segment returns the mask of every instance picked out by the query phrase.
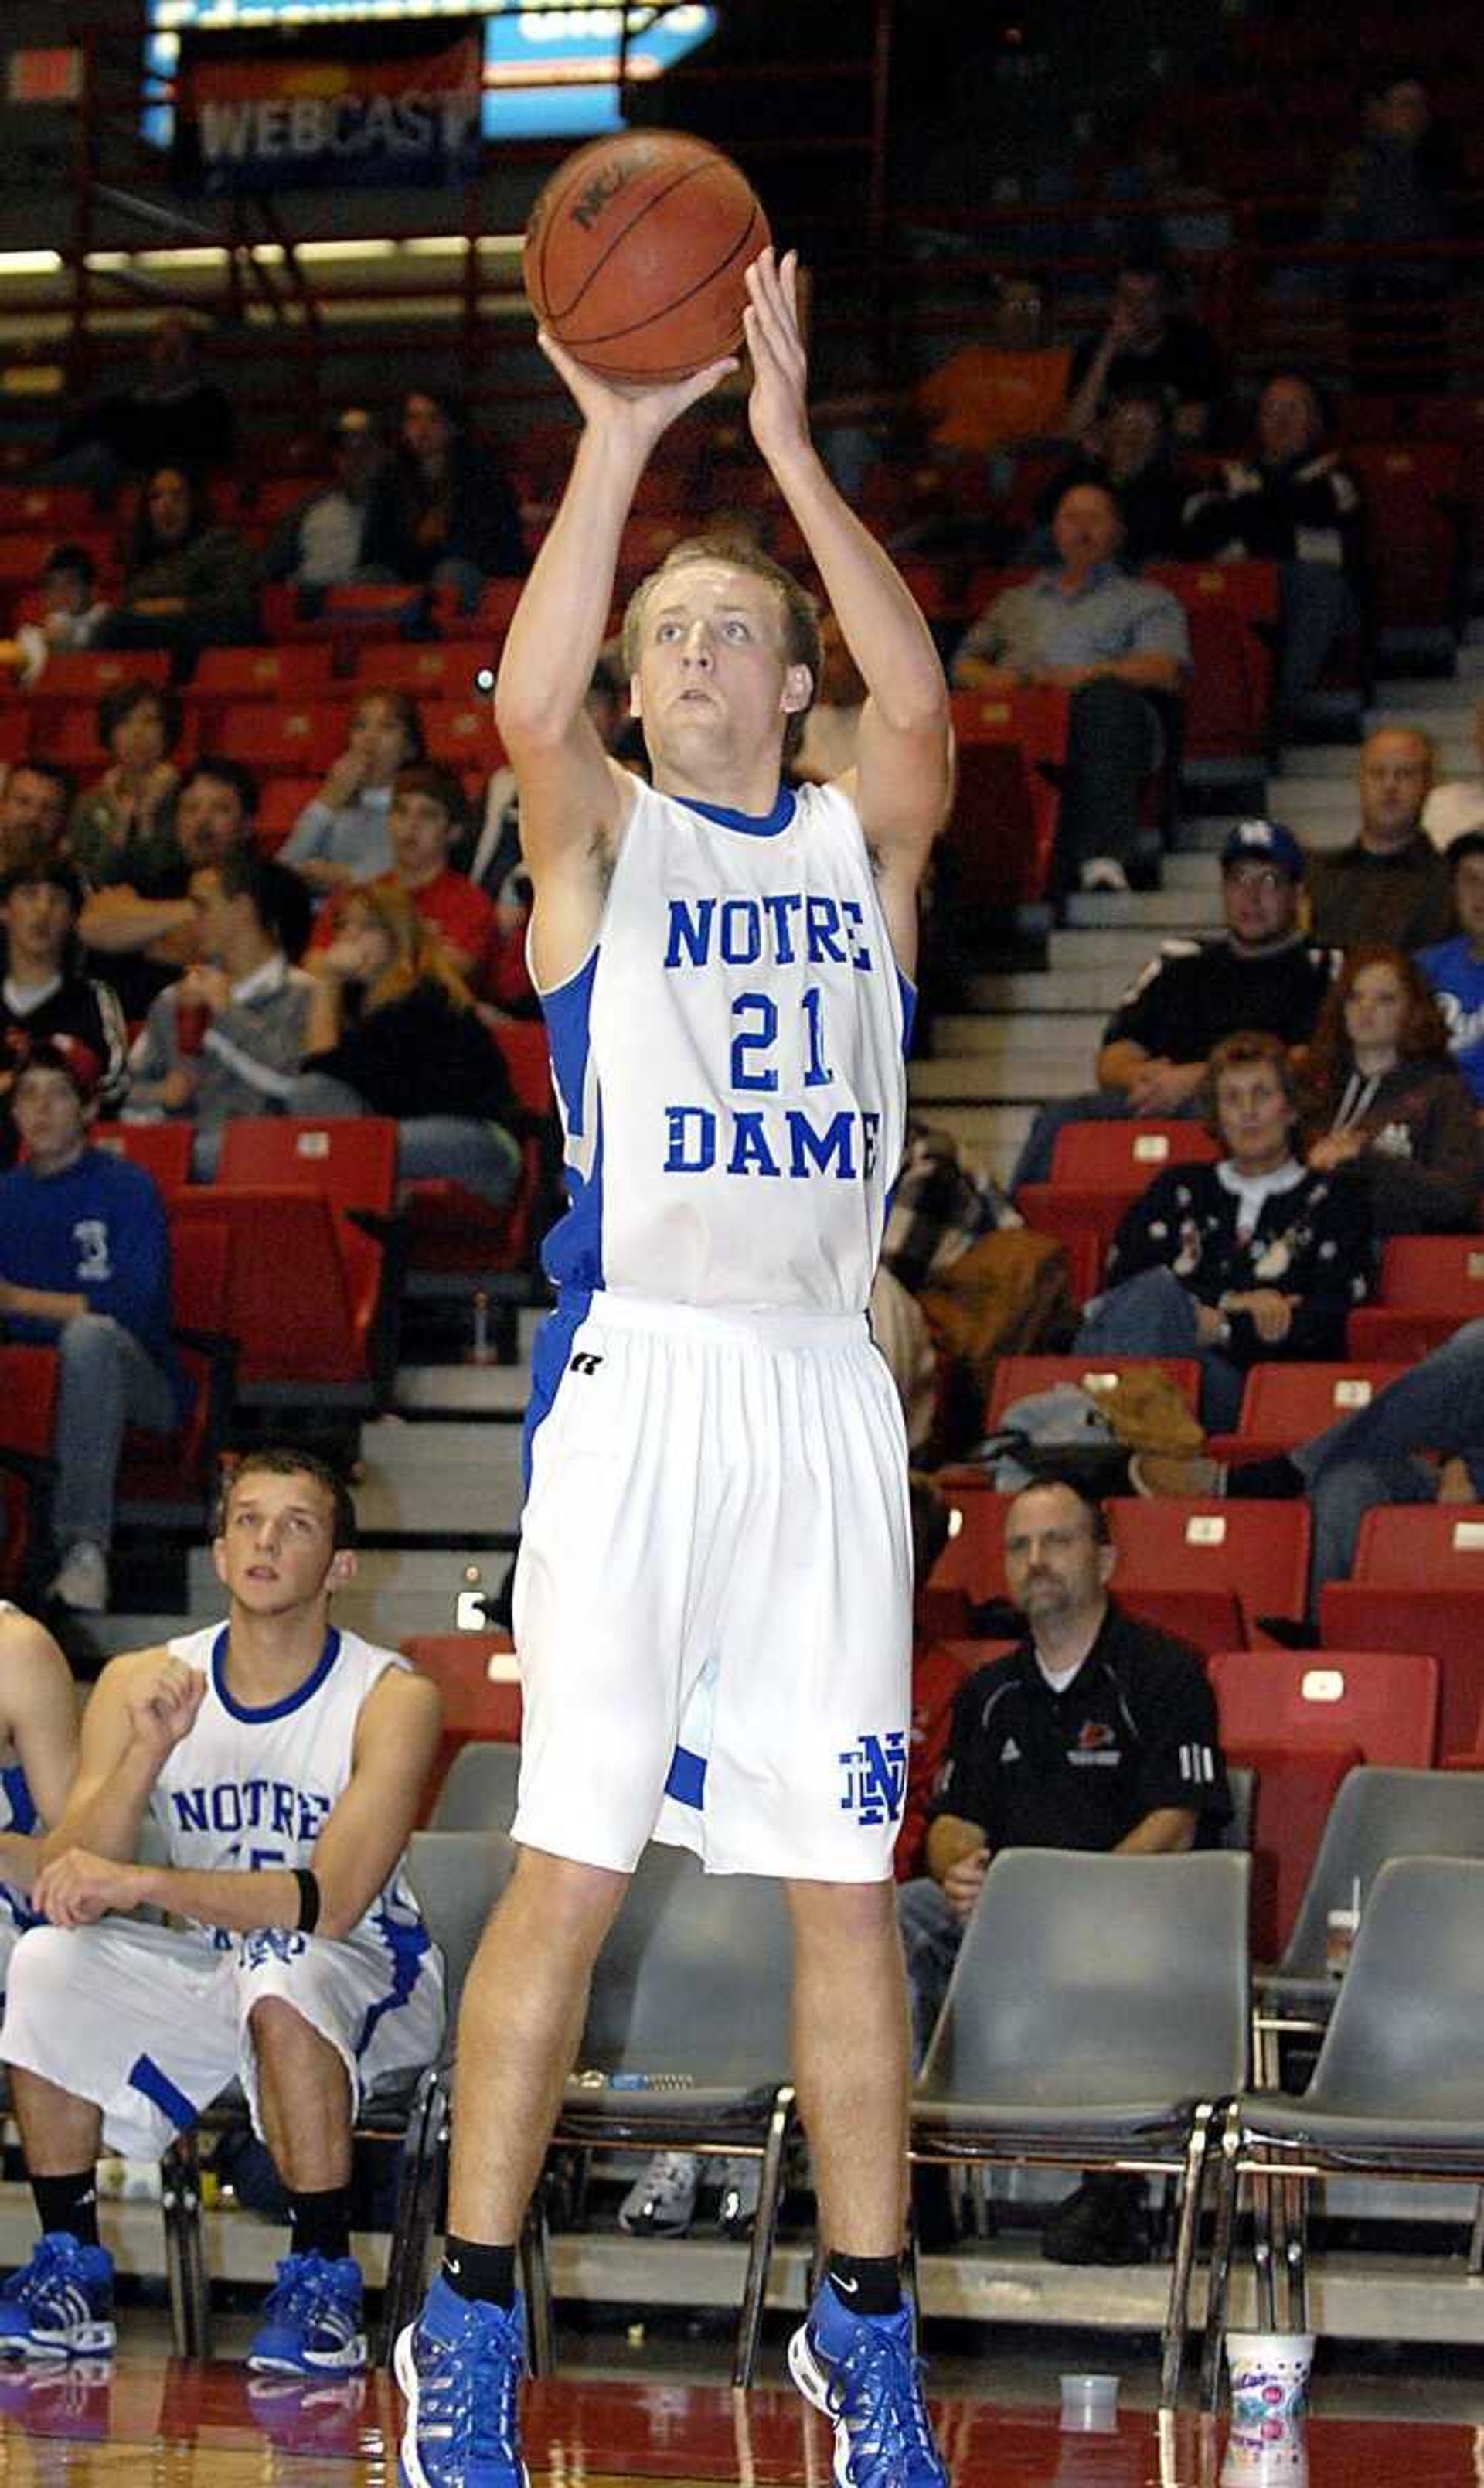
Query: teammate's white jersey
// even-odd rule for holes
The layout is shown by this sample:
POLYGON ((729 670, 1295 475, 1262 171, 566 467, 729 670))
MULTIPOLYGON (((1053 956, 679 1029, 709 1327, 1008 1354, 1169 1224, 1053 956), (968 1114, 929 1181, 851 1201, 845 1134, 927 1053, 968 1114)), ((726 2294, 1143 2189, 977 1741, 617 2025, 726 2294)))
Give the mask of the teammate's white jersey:
MULTIPOLYGON (((39 1828, 39 1815, 19 1760, 0 1764, 0 1830, 28 1835, 39 1828)), ((7 1882, 0 1881, 0 1936, 20 1931, 42 1922, 25 1896, 7 1882)), ((0 1990, 4 1984, 3 1964, 0 1964, 0 1990)))
POLYGON ((564 1122, 571 1208, 547 1239, 545 1266, 569 1293, 600 1289, 703 1308, 862 1313, 869 1298, 906 1127, 905 1046, 914 996, 895 962, 857 813, 837 788, 786 789, 763 820, 639 789, 620 850, 594 950, 574 977, 543 997, 564 1122))
MULTIPOLYGON (((311 1866, 314 1844, 350 1777, 356 1725, 364 1701, 385 1671, 408 1665, 397 1654, 332 1627, 316 1669, 295 1694, 273 1706, 247 1710, 233 1699, 224 1682, 229 1628, 221 1625, 171 1640, 169 1652, 207 1677, 207 1692, 190 1731, 171 1752, 151 1795, 150 1811, 166 1835, 170 1864, 183 1868, 231 1871, 311 1866)), ((375 1933, 397 1954, 406 1949, 408 1972, 429 1943, 413 1897, 399 1868, 353 1932, 375 1933)))

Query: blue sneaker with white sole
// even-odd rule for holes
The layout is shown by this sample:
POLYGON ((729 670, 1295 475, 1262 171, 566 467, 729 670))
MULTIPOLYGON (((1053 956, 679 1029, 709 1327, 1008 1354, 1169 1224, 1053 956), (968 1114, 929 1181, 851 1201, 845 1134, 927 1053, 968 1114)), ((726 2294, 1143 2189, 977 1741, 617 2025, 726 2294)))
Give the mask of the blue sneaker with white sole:
POLYGON ((356 2373, 367 2364, 362 2307, 363 2282, 359 2266, 351 2257, 330 2259, 313 2251, 288 2256, 277 2263, 277 2280, 265 2303, 262 2320, 248 2353, 248 2366, 260 2372, 316 2375, 356 2373))
POLYGON ((832 2420, 835 2429, 834 2478, 839 2488, 949 2488, 949 2475, 935 2442, 922 2385, 923 2365, 914 2355, 910 2310, 905 2306, 889 2317, 853 2314, 827 2280, 819 2289, 805 2322, 792 2337, 788 2355, 792 2380, 809 2402, 832 2420))
POLYGON ((434 2281, 417 2323, 404 2331, 396 2345, 393 2370, 406 2405, 399 2473, 402 2488, 529 2488, 519 2437, 518 2393, 524 2367, 524 2313, 518 2297, 511 2309, 462 2298, 440 2276, 434 2281))
POLYGON ((114 2267, 111 2255, 101 2246, 84 2246, 69 2232, 43 2233, 29 2263, 12 2275, 0 2289, 0 2356, 44 2359, 109 2356, 116 2341, 113 2296, 114 2267))

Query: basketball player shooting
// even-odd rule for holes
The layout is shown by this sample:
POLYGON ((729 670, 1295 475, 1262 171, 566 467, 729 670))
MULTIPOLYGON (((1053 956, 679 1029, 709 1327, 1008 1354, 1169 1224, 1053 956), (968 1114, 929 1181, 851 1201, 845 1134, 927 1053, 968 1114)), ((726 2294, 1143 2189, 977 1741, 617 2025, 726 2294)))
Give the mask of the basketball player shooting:
POLYGON ((728 359, 663 386, 619 388, 542 339, 584 418, 570 482, 509 630, 495 715, 516 770, 534 904, 531 943, 565 1122, 569 1205, 545 1253, 560 1300, 536 1347, 515 1623, 525 1698, 516 1875, 481 1943, 461 2014, 447 2256, 419 2320, 398 2343, 406 2488, 513 2488, 520 2480, 515 2244, 580 2036, 592 1965, 647 1840, 688 1844, 710 1870, 783 1878, 796 1932, 795 2066, 828 2248, 827 2276, 789 2352, 795 2382, 834 2421, 841 2488, 939 2488, 947 2476, 933 2441, 899 2283, 907 2165, 907 2014, 889 1876, 908 1754, 910 1561, 906 1452, 900 1408, 864 1319, 903 1131, 919 881, 947 803, 950 748, 944 677, 922 616, 888 559, 836 493, 810 441, 794 257, 767 251, 747 270, 750 430, 808 547, 867 692, 856 769, 826 787, 786 788, 781 764, 815 692, 821 660, 812 600, 766 557, 699 539, 676 549, 630 605, 625 650, 654 776, 649 787, 605 758, 583 703, 611 602, 621 534, 643 468, 670 423, 736 366, 728 359))

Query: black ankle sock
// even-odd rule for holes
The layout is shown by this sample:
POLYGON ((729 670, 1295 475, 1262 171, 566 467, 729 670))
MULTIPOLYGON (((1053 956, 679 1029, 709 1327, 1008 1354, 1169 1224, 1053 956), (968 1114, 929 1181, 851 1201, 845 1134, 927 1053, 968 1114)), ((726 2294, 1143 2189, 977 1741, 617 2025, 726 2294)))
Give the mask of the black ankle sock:
POLYGON ((313 2192, 290 2191, 291 2250, 297 2255, 316 2252, 332 2261, 348 2256, 350 2246, 350 2191, 349 2185, 313 2192))
POLYGON ((34 2177, 30 2183, 43 2233, 68 2232, 85 2246, 98 2245, 96 2170, 92 2165, 73 2174, 34 2177))
POLYGON ((450 2233, 446 2238, 442 2276, 457 2295, 470 2301, 483 2301, 507 2309, 515 2304, 515 2245, 497 2246, 465 2241, 450 2233))
POLYGON ((902 2302, 899 2263, 895 2256, 858 2257, 831 2251, 826 2275, 844 2305, 855 2314, 877 2316, 897 2313, 902 2302))

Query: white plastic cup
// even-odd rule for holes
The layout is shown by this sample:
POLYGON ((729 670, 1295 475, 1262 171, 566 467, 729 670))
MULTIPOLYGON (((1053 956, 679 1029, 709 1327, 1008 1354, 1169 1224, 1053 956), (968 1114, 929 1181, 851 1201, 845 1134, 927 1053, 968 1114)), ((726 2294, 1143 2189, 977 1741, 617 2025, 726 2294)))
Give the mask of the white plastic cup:
POLYGON ((1359 1911, 1353 1908, 1334 1908, 1327 1913, 1327 1972, 1333 1979, 1341 1979, 1347 1970, 1359 1924, 1359 1911))
POLYGON ((1289 2420, 1305 2408, 1315 2342, 1313 2333, 1233 2332, 1227 2334, 1227 2353, 1234 2422, 1240 2426, 1267 2420, 1289 2420))
POLYGON ((1233 2421, 1219 2475, 1220 2488, 1308 2488, 1308 2458, 1303 2419, 1276 2417, 1245 2423, 1233 2421))
POLYGON ((1117 2425, 1117 2403, 1120 2380, 1116 2375, 1092 2373, 1067 2373, 1060 2376, 1061 2401, 1060 2429, 1069 2432, 1115 2432, 1117 2425))

